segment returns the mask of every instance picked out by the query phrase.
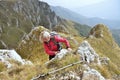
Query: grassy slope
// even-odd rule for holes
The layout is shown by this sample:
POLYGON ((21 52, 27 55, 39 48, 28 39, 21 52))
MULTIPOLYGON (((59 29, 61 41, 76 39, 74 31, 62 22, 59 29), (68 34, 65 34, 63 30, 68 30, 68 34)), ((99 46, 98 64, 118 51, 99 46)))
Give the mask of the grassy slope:
MULTIPOLYGON (((23 58, 26 58, 32 61, 36 65, 30 66, 21 66, 17 64, 16 63, 16 67, 6 72, 1 73, 0 76, 1 79, 10 80, 29 80, 35 75, 40 73, 44 73, 52 69, 52 67, 55 67, 58 68, 73 62, 75 62, 80 59, 78 55, 66 56, 63 60, 54 62, 56 63, 52 64, 51 68, 48 69, 48 67, 44 66, 44 62, 48 61, 48 56, 44 51, 42 44, 37 40, 29 40, 28 39, 27 44, 22 45, 21 50, 22 51, 18 51, 23 58)), ((113 41, 113 39, 110 34, 109 36, 108 29, 104 28, 103 27, 104 31, 104 37, 102 38, 92 38, 94 39, 89 38, 85 39, 88 40, 91 45, 100 56, 105 56, 109 57, 111 61, 109 65, 107 67, 106 65, 101 67, 97 66, 95 66, 91 64, 91 66, 95 67, 97 70, 101 71, 101 72, 104 76, 109 78, 112 74, 120 74, 118 67, 119 69, 120 65, 120 56, 119 54, 120 50, 117 46, 113 41)), ((9 22, 7 17, 3 17, 1 13, 2 13, 2 9, 4 9, 5 8, 1 8, 0 15, 3 18, 1 19, 0 20, 0 24, 5 26, 3 31, 1 39, 10 45, 15 46, 13 43, 14 41, 16 45, 17 43, 18 45, 17 41, 18 43, 20 39, 24 33, 25 32, 29 32, 30 28, 31 29, 29 25, 31 24, 30 22, 26 22, 22 16, 22 14, 19 14, 19 15, 13 12, 15 14, 11 14, 10 17, 11 18, 13 22, 11 23, 13 24, 12 28, 8 27, 5 27, 7 26, 6 22, 9 22), (23 24, 18 28, 14 27, 17 25, 15 23, 14 25, 15 17, 13 16, 19 17, 17 18, 24 20, 20 22, 23 24), (10 38, 9 34, 13 35, 10 38), (27 26, 29 27, 26 27, 27 26)), ((73 36, 73 38, 77 40, 78 43, 81 43, 84 39, 83 37, 77 36, 80 34, 84 36, 84 35, 86 36, 89 29, 87 29, 86 33, 83 33, 85 28, 86 31, 86 28, 82 27, 78 27, 78 24, 74 24, 74 23, 68 21, 63 25, 67 25, 66 30, 68 30, 68 32, 72 33, 72 35, 70 34, 64 33, 66 34, 60 33, 60 34, 65 37, 69 37, 73 36), (77 28, 77 32, 76 30, 77 28)), ((77 66, 67 69, 61 72, 62 73, 63 73, 70 70, 75 70, 75 71, 79 70, 81 65, 77 65, 77 66)), ((78 46, 80 45, 75 44, 73 40, 69 39, 70 44, 74 51, 78 46)), ((3 71, 4 69, 2 63, 1 65, 0 63, 1 71, 3 71), (3 67, 3 70, 2 69, 3 67)), ((39 32, 37 32, 38 33, 35 33, 38 40, 38 38, 39 32)), ((9 15, 9 14, 10 13, 6 14, 9 15)), ((31 36, 30 38, 32 39, 31 36)))
POLYGON ((114 38, 115 38, 115 40, 118 44, 120 47, 120 29, 116 30, 111 30, 114 38))
MULTIPOLYGON (((4 2, 4 1, 2 2, 1 0, 0 7, 0 25, 2 26, 0 26, 2 29, 2 31, 1 35, 0 40, 4 41, 5 45, 6 43, 8 47, 11 48, 16 48, 16 47, 19 43, 23 34, 28 33, 31 29, 31 22, 29 20, 25 20, 23 16, 23 14, 15 12, 12 8, 13 4, 14 4, 14 0, 12 1, 8 1, 4 2), (17 23, 18 20, 18 25, 17 23)), ((2 48, 1 46, 0 48, 2 48)))
POLYGON ((115 73, 116 74, 120 74, 119 70, 120 64, 119 60, 120 62, 120 57, 119 52, 120 54, 120 49, 116 43, 115 44, 113 37, 112 39, 112 34, 110 33, 108 28, 104 27, 101 29, 103 30, 103 34, 104 36, 100 38, 92 38, 94 39, 90 38, 87 39, 92 46, 99 55, 104 57, 105 56, 109 58, 110 58, 110 62, 109 65, 105 66, 102 68, 97 68, 100 69, 102 71, 103 75, 107 76, 106 77, 110 76, 109 77, 115 73))
MULTIPOLYGON (((23 52, 22 56, 33 54, 28 58, 33 61, 34 65, 32 66, 17 66, 17 64, 14 70, 14 68, 8 72, 5 72, 3 77, 2 73, 0 76, 0 78, 5 79, 12 79, 14 80, 19 79, 23 79, 27 80, 31 79, 34 75, 45 73, 53 69, 54 68, 56 69, 64 66, 77 61, 79 60, 79 55, 69 55, 65 57, 61 60, 59 62, 59 60, 52 63, 47 66, 44 65, 45 62, 48 61, 48 56, 44 51, 43 47, 41 43, 37 41, 33 41, 31 42, 32 46, 28 45, 26 47, 22 47, 24 48, 22 52, 23 52), (31 74, 31 70, 32 68, 32 72, 31 74), (27 76, 24 75, 28 74, 27 75, 27 76)), ((110 33, 109 32, 108 28, 104 27, 102 27, 104 37, 102 38, 86 38, 86 39, 82 37, 77 36, 73 36, 73 38, 77 40, 77 42, 81 43, 83 40, 87 40, 95 50, 100 56, 105 57, 105 56, 110 58, 110 60, 109 65, 104 65, 100 66, 92 64, 90 64, 91 68, 95 68, 96 69, 106 78, 112 78, 113 75, 116 74, 120 75, 120 69, 119 71, 120 63, 120 56, 119 54, 120 50, 119 48, 113 40, 113 39, 110 33)), ((77 73, 81 72, 78 70, 81 69, 81 65, 79 64, 77 65, 69 68, 59 72, 57 74, 59 73, 59 75, 69 71, 75 71, 77 73)), ((69 40, 69 41, 73 50, 77 50, 75 49, 80 45, 75 45, 74 41, 70 39, 69 40)), ((60 33, 61 35, 65 37, 69 37, 70 35, 71 34, 66 34, 60 33)), ((36 33, 33 30, 33 33, 38 34, 39 31, 36 33)), ((46 78, 51 77, 49 76, 45 78, 48 79, 46 78)))

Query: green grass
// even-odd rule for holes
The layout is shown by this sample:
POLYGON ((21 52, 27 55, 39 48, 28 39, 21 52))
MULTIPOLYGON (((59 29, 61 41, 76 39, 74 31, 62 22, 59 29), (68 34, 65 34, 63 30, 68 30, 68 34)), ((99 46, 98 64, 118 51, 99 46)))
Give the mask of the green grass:
POLYGON ((15 27, 10 27, 12 28, 6 28, 6 32, 2 34, 1 38, 8 46, 9 47, 17 47, 15 46, 19 44, 17 43, 19 43, 21 39, 23 34, 24 34, 21 30, 15 27))
MULTIPOLYGON (((49 71, 53 70, 54 68, 57 69, 75 62, 79 61, 79 55, 73 55, 73 54, 65 56, 62 60, 58 60, 53 62, 47 66, 44 65, 44 63, 48 61, 48 56, 45 52, 43 46, 43 44, 38 41, 40 32, 44 30, 45 29, 38 28, 37 32, 35 31, 33 31, 31 36, 29 38, 31 39, 29 40, 24 40, 27 41, 26 44, 22 44, 22 42, 18 48, 17 47, 17 52, 24 58, 31 60, 34 64, 35 65, 31 66, 25 65, 26 66, 19 65, 17 64, 13 69, 8 72, 6 72, 2 74, 0 74, 0 78, 10 80, 18 80, 20 79, 29 80, 34 76, 40 74, 46 73, 49 71), (32 36, 35 36, 34 39, 32 36), (36 41, 35 39, 36 37, 36 41), (31 71, 32 69, 32 73, 31 71)), ((82 41, 87 40, 93 48, 100 56, 104 56, 110 58, 110 63, 107 65, 98 66, 94 66, 92 63, 91 66, 98 70, 105 78, 110 78, 115 74, 120 75, 120 71, 119 69, 120 65, 119 60, 120 62, 120 57, 119 53, 120 49, 119 48, 114 41, 114 40, 109 32, 108 28, 104 27, 103 27, 99 29, 102 29, 103 31, 103 37, 91 38, 87 38, 79 36, 77 32, 75 34, 77 35, 74 35, 72 34, 73 39, 75 39, 78 43, 76 46, 75 43, 72 39, 68 39, 70 43, 72 49, 75 50, 77 49, 79 45, 82 41)), ((3 33, 2 38, 4 38, 4 40, 6 43, 8 39, 6 38, 12 38, 9 40, 10 42, 9 44, 13 42, 14 41, 18 42, 18 39, 16 39, 19 35, 20 37, 22 33, 23 35, 23 31, 20 29, 18 29, 15 27, 11 28, 6 28, 6 33, 3 33), (8 34, 7 36, 7 32, 9 34, 13 35, 10 37, 8 34), (18 32, 20 33, 17 33, 18 32)), ((59 72, 57 73, 63 74, 63 73, 71 71, 71 70, 76 72, 79 73, 81 68, 81 64, 77 64, 79 65, 76 65, 66 69, 59 72)), ((63 37, 71 37, 71 34, 70 34, 64 33, 66 34, 60 33, 63 37)), ((4 70, 4 69, 1 64, 1 71, 4 70)), ((95 31, 98 33, 99 33, 99 30, 95 31)), ((49 75, 46 79, 49 77, 50 77, 49 75)), ((72 29, 70 29, 71 31, 72 32, 72 29)), ((74 29, 73 32, 75 31, 74 29)))
MULTIPOLYGON (((48 61, 48 56, 45 52, 43 46, 43 44, 39 42, 39 36, 40 32, 44 30, 39 28, 37 31, 33 31, 31 36, 30 37, 29 36, 30 40, 27 40, 23 39, 27 42, 24 45, 21 41, 21 39, 25 33, 28 34, 31 30, 34 24, 35 26, 36 24, 37 23, 33 20, 30 20, 24 17, 26 16, 21 12, 15 12, 13 9, 13 5, 15 0, 8 0, 10 1, 6 2, 10 4, 5 4, 4 2, 0 4, 0 24, 3 30, 3 32, 1 34, 0 40, 4 41, 6 45, 10 48, 15 48, 17 51, 22 57, 23 58, 31 60, 34 64, 35 65, 24 65, 24 66, 17 63, 16 63, 14 68, 7 70, 9 71, 3 71, 6 70, 6 69, 2 63, 0 63, 0 72, 0 79, 7 80, 29 80, 34 76, 40 74, 46 73, 51 70, 60 68, 69 64, 79 61, 79 55, 73 55, 73 54, 65 56, 62 60, 58 60, 53 62, 47 66, 44 65, 44 63, 48 61), (19 23, 17 26, 17 21, 19 21, 19 23), (18 45, 19 43, 19 47, 18 45)), ((107 78, 111 78, 114 74, 120 75, 120 69, 119 71, 120 63, 120 57, 119 52, 120 54, 120 49, 114 41, 114 40, 109 32, 109 30, 106 26, 99 24, 98 27, 94 28, 92 33, 96 32, 96 38, 86 38, 88 35, 91 28, 92 27, 86 26, 88 25, 83 25, 62 19, 58 20, 58 22, 57 26, 52 26, 53 28, 53 30, 55 30, 60 33, 63 37, 70 38, 67 40, 69 40, 71 47, 74 51, 78 48, 79 44, 84 40, 87 40, 98 54, 101 56, 104 56, 110 58, 110 62, 108 65, 98 66, 94 66, 92 63, 91 66, 96 68, 103 76, 107 78), (103 37, 99 37, 102 29, 103 33, 103 37), (77 43, 78 41, 78 44, 77 45, 74 41, 75 39, 77 43)), ((79 74, 81 68, 81 64, 77 64, 79 65, 76 65, 66 69, 59 72, 57 73, 63 74, 66 72, 73 71, 77 72, 79 74)), ((50 28, 48 27, 49 23, 44 13, 40 13, 40 16, 41 20, 39 24, 44 26, 50 28)), ((30 15, 26 14, 29 16, 37 16, 32 14, 30 15)))
POLYGON ((0 72, 7 70, 6 69, 5 64, 1 62, 0 63, 0 72))
MULTIPOLYGON (((101 73, 104 77, 108 79, 111 78, 112 78, 112 76, 116 74, 116 75, 120 75, 120 71, 119 66, 120 68, 120 61, 119 63, 120 59, 120 54, 119 56, 120 49, 116 43, 115 42, 113 38, 111 33, 110 33, 108 28, 100 26, 102 27, 99 28, 101 28, 103 32, 102 31, 103 37, 91 38, 86 39, 87 41, 88 39, 88 41, 95 50, 97 54, 98 53, 100 56, 100 57, 102 56, 107 57, 111 60, 110 61, 108 65, 97 66, 96 70, 97 69, 100 73, 101 71, 101 73)), ((99 34, 99 30, 101 29, 96 30, 98 31, 99 34)))

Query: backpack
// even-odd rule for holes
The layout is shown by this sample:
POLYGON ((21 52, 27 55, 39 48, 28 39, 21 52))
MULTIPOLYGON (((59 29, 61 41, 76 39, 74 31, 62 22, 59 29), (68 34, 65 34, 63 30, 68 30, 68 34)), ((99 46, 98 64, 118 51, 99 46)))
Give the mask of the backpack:
POLYGON ((62 47, 61 43, 56 41, 54 38, 56 36, 60 37, 60 36, 57 32, 53 31, 54 32, 50 32, 51 38, 52 42, 53 41, 55 45, 57 45, 59 52, 62 48, 62 47))

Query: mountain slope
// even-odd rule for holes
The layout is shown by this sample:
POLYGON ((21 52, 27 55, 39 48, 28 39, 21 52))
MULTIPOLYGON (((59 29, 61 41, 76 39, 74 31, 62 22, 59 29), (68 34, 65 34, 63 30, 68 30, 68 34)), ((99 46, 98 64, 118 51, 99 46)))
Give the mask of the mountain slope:
MULTIPOLYGON (((74 53, 76 53, 76 51, 82 42, 85 41, 89 42, 92 47, 99 56, 101 58, 107 57, 110 60, 106 62, 108 63, 99 65, 95 63, 94 62, 88 65, 91 72, 92 69, 95 72, 93 69, 95 69, 102 74, 105 78, 105 79, 109 79, 114 80, 114 79, 119 80, 120 70, 120 57, 119 52, 120 54, 120 49, 116 43, 115 42, 109 29, 105 25, 101 24, 96 25, 91 29, 89 26, 85 25, 81 25, 77 23, 63 19, 59 17, 52 11, 51 10, 48 4, 43 2, 39 2, 38 0, 11 0, 9 1, 2 1, 2 3, 0 3, 0 22, 0 43, 1 47, 3 47, 7 46, 8 48, 12 48, 17 46, 17 52, 24 58, 32 61, 34 65, 20 65, 20 63, 16 62, 15 66, 5 71, 3 64, 0 61, 0 71, 1 71, 0 75, 0 79, 7 80, 20 80, 18 79, 26 80, 30 80, 36 75, 42 74, 52 70, 60 68, 75 62, 80 61, 80 57, 82 57, 78 54, 74 55, 75 54, 67 54, 62 60, 58 60, 53 62, 47 66, 47 65, 44 64, 48 61, 48 56, 45 52, 42 43, 40 43, 39 38, 39 34, 44 30, 52 31, 53 30, 57 31, 60 35, 61 36, 66 38, 70 42, 71 48, 72 48, 74 53), (41 26, 36 27, 38 25, 45 25, 43 26, 45 27, 41 26), (9 13, 5 11, 9 11, 10 15, 9 13), (9 45, 8 47, 8 43, 10 43, 9 45)), ((84 63, 76 65, 72 64, 74 66, 53 74, 52 75, 48 75, 48 73, 46 77, 42 77, 42 80, 45 79, 47 80, 55 78, 58 80, 61 79, 68 73, 68 75, 72 72, 80 78, 82 79, 83 73, 88 72, 87 62, 82 62, 84 63), (87 67, 87 70, 84 69, 87 67)), ((88 79, 92 79, 96 80, 96 78, 90 76, 86 78, 88 79)), ((93 50, 89 50, 88 46, 87 48, 90 52, 94 52, 93 50)), ((83 46, 83 53, 85 48, 83 46)), ((86 47, 86 44, 82 45, 86 47)), ((10 62, 14 62, 12 59, 10 62)), ((67 77, 69 78, 67 79, 73 79, 71 78, 67 77)))
POLYGON ((120 30, 119 29, 115 30, 113 30, 115 29, 111 30, 114 38, 115 38, 115 40, 118 44, 120 47, 120 30))
POLYGON ((70 10, 59 6, 54 7, 56 6, 51 6, 51 8, 54 12, 55 10, 55 13, 61 17, 71 20, 76 21, 74 22, 85 23, 83 21, 87 20, 87 17, 81 15, 70 10))
MULTIPOLYGON (((97 24, 99 25, 96 25, 91 29, 88 37, 82 37, 74 35, 75 36, 70 36, 70 34, 59 33, 61 36, 66 37, 69 41, 72 48, 74 50, 78 49, 78 46, 80 45, 76 45, 76 42, 81 43, 85 40, 88 41, 93 48, 96 52, 97 54, 98 52, 99 57, 103 58, 105 57, 107 57, 111 60, 107 63, 109 64, 104 64, 101 66, 98 65, 94 63, 95 64, 90 64, 91 68, 95 68, 96 69, 107 79, 113 79, 116 77, 113 75, 118 75, 119 77, 120 73, 119 71, 120 64, 119 59, 120 61, 120 54, 119 56, 120 50, 120 49, 116 43, 115 42, 110 31, 106 26, 102 24, 97 24)), ((18 52, 20 53, 22 57, 29 59, 35 62, 39 61, 40 66, 41 65, 45 63, 48 59, 48 57, 44 51, 42 44, 40 43, 38 39, 39 35, 38 33, 47 28, 41 27, 37 27, 32 30, 31 31, 26 38, 25 37, 21 43, 18 48, 18 52)), ((73 62, 75 62, 79 61, 79 56, 77 55, 67 55, 66 57, 61 60, 56 61, 50 64, 47 68, 48 70, 55 67, 59 68, 69 64, 73 62)), ((77 65, 73 67, 71 68, 73 69, 69 68, 64 71, 60 71, 62 72, 58 73, 60 75, 65 73, 66 72, 70 72, 68 71, 73 70, 75 72, 79 72, 80 65, 77 65)), ((42 70, 45 74, 46 71, 45 66, 42 70)), ((50 78, 50 76, 44 78, 46 78, 46 79, 50 78)), ((53 75, 52 76, 58 75, 57 74, 57 73, 53 75)), ((49 31, 48 28, 47 30, 49 31)), ((85 46, 84 44, 83 46, 85 46)))
MULTIPOLYGON (((98 18, 88 18, 74 12, 69 10, 69 9, 64 8, 57 6, 58 7, 51 6, 51 9, 56 12, 56 14, 66 19, 67 19, 78 22, 78 23, 85 24, 92 26, 97 25, 95 24, 101 23, 107 25, 111 30, 113 34, 113 36, 118 44, 120 45, 119 39, 120 41, 118 31, 117 32, 111 29, 119 29, 120 27, 120 21, 114 20, 116 21, 112 20, 106 20, 98 18)), ((83 32, 87 30, 85 30, 81 32, 85 33, 83 32)))
POLYGON ((120 27, 119 28, 120 22, 119 20, 108 20, 95 17, 91 18, 88 18, 79 14, 69 10, 70 9, 68 9, 61 7, 56 6, 58 7, 56 7, 52 6, 51 9, 56 12, 56 14, 64 18, 72 20, 77 22, 81 24, 86 24, 92 26, 96 25, 97 24, 102 23, 108 26, 110 27, 108 28, 115 29, 113 28, 119 29, 120 27))
POLYGON ((112 33, 110 31, 105 25, 99 24, 95 26, 94 26, 90 32, 91 35, 95 37, 89 37, 88 40, 97 53, 99 53, 99 55, 103 56, 107 56, 107 57, 111 59, 109 60, 113 63, 112 64, 107 66, 109 69, 107 70, 111 72, 109 73, 112 73, 110 70, 113 70, 113 74, 114 73, 117 73, 119 76, 120 73, 118 72, 116 71, 118 71, 117 68, 115 70, 115 66, 114 67, 114 69, 112 69, 113 65, 118 65, 116 66, 120 67, 120 62, 119 61, 120 57, 119 59, 120 55, 119 56, 120 52, 120 48, 119 47, 114 40, 113 36, 112 38, 112 33))
POLYGON ((34 0, 9 0, 5 1, 0 1, 0 48, 16 48, 20 41, 26 34, 30 32, 30 30, 36 26, 42 25, 51 30, 58 30, 62 32, 68 33, 72 30, 73 31, 73 35, 79 35, 78 31, 74 28, 74 24, 76 24, 76 23, 63 19, 56 15, 54 11, 51 10, 49 5, 47 3, 36 0, 32 1, 34 0))

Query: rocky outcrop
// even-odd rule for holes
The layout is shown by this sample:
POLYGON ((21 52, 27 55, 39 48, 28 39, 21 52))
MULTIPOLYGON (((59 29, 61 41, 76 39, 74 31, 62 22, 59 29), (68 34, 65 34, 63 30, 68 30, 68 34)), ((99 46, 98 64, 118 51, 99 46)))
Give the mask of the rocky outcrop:
POLYGON ((61 29, 66 32, 69 33, 66 31, 67 30, 66 27, 67 25, 66 20, 61 18, 55 14, 55 12, 51 10, 49 5, 46 3, 42 1, 36 0, 17 0, 13 1, 7 0, 6 1, 2 0, 1 2, 0 0, 0 19, 1 17, 0 24, 0 40, 4 41, 10 50, 12 48, 16 48, 16 45, 17 47, 19 41, 21 40, 22 36, 29 33, 31 29, 37 26, 41 25, 48 29, 52 30, 56 30, 58 27, 56 29, 56 26, 60 26, 65 27, 61 29), (11 38, 12 36, 12 40, 11 40, 7 38, 11 38), (63 29, 66 29, 66 30, 64 30, 63 29))
POLYGON ((95 62, 97 61, 98 66, 99 65, 104 64, 108 65, 108 64, 110 60, 108 57, 100 57, 91 46, 88 42, 89 41, 83 41, 80 45, 77 51, 78 54, 80 54, 80 60, 88 63, 88 64, 92 62, 96 63, 95 62))
POLYGON ((5 64, 7 68, 11 68, 13 65, 12 64, 14 63, 10 62, 10 60, 14 60, 23 65, 26 64, 30 64, 31 66, 32 62, 31 61, 27 61, 21 58, 21 56, 14 50, 0 50, 0 61, 4 63, 5 64))
POLYGON ((91 29, 89 34, 89 38, 93 39, 94 38, 99 39, 103 39, 105 42, 112 46, 117 46, 114 40, 111 32, 107 26, 103 24, 98 24, 96 25, 91 29), (109 42, 110 43, 108 43, 108 42, 109 42))
POLYGON ((69 51, 67 49, 64 49, 60 50, 60 51, 56 56, 55 58, 62 59, 69 51))
POLYGON ((56 56, 49 61, 45 63, 46 65, 56 60, 60 60, 68 54, 71 52, 66 49, 61 49, 63 50, 59 50, 61 51, 57 53, 56 56))
POLYGON ((91 80, 89 79, 94 80, 106 80, 98 71, 94 69, 90 69, 89 66, 85 65, 83 65, 84 67, 87 66, 87 69, 83 71, 83 73, 82 80, 91 80))
MULTIPOLYGON (((31 56, 32 51, 37 48, 35 47, 37 46, 41 47, 42 45, 39 39, 40 33, 44 30, 49 30, 47 29, 46 28, 42 26, 37 26, 39 27, 34 27, 29 34, 25 34, 22 38, 22 40, 17 48, 17 52, 24 58, 28 58, 28 60, 31 56)), ((34 53, 34 55, 35 55, 35 54, 34 53)))
POLYGON ((78 74, 72 71, 70 71, 65 73, 63 74, 65 75, 57 75, 51 76, 53 77, 48 79, 51 80, 56 80, 54 79, 63 80, 81 80, 80 76, 78 75, 76 75, 78 74))
POLYGON ((95 51, 90 45, 87 41, 85 41, 81 43, 77 51, 78 53, 78 55, 79 53, 81 58, 79 58, 83 61, 85 61, 89 63, 94 61, 97 60, 97 63, 100 65, 101 64, 99 58, 98 54, 95 52, 95 51))
MULTIPOLYGON (((110 59, 108 58, 103 57, 99 57, 99 56, 91 46, 88 42, 89 41, 83 41, 80 45, 77 51, 78 54, 80 54, 80 59, 83 63, 81 68, 80 71, 75 72, 71 71, 70 72, 62 73, 65 75, 60 75, 62 74, 58 75, 60 76, 52 75, 52 78, 49 78, 49 80, 54 79, 66 80, 70 79, 77 80, 91 80, 89 79, 94 80, 105 80, 105 78, 101 75, 102 74, 95 69, 94 68, 90 68, 89 64, 92 63, 96 64, 98 66, 102 66, 102 64, 104 64, 108 65, 110 59), (85 63, 84 65, 84 62, 87 62, 87 64, 85 63)), ((56 57, 46 63, 47 64, 57 59, 62 59, 63 57, 64 55, 65 57, 65 53, 68 53, 64 50, 61 50, 59 55, 59 53, 55 56, 56 57)), ((63 67, 67 67, 69 66, 70 68, 70 65, 65 66, 63 67)), ((56 70, 52 72, 58 71, 56 70)), ((60 70, 59 68, 58 70, 60 70)), ((61 69, 62 71, 62 68, 61 69)))
POLYGON ((96 25, 94 28, 91 29, 89 37, 96 37, 97 38, 104 37, 103 32, 103 28, 104 30, 105 25, 101 24, 96 25))
POLYGON ((48 79, 51 80, 106 80, 101 74, 101 73, 96 70, 89 67, 88 65, 84 64, 84 66, 83 64, 81 68, 82 68, 84 69, 76 72, 74 71, 69 71, 61 74, 57 74, 50 76, 52 77, 48 79))
POLYGON ((50 8, 50 6, 46 3, 42 1, 36 0, 32 1, 34 0, 21 0, 11 1, 7 0, 9 1, 1 1, 0 5, 2 6, 0 8, 5 8, 1 10, 3 10, 3 12, 9 12, 7 11, 11 12, 10 14, 6 13, 4 14, 3 15, 1 11, 1 13, 6 20, 7 18, 7 23, 5 24, 9 24, 6 26, 13 26, 12 22, 11 21, 11 20, 13 16, 12 14, 11 13, 15 13, 14 14, 14 23, 16 27, 20 27, 21 25, 21 21, 22 19, 20 19, 23 15, 23 19, 23 20, 27 20, 29 22, 30 20, 31 26, 32 27, 33 27, 41 25, 45 26, 47 28, 52 29, 52 27, 53 27, 59 23, 61 23, 62 19, 55 14, 55 12, 53 12, 50 8), (9 15, 11 17, 8 20, 9 15))
POLYGON ((57 16, 56 15, 53 11, 51 11, 50 7, 47 3, 37 0, 32 1, 34 0, 29 0, 23 1, 25 0, 20 0, 18 1, 14 4, 13 8, 15 12, 24 14, 25 18, 26 18, 30 20, 33 26, 43 25, 44 26, 47 28, 52 29, 52 27, 59 23, 61 19, 62 18, 60 18, 57 16))

